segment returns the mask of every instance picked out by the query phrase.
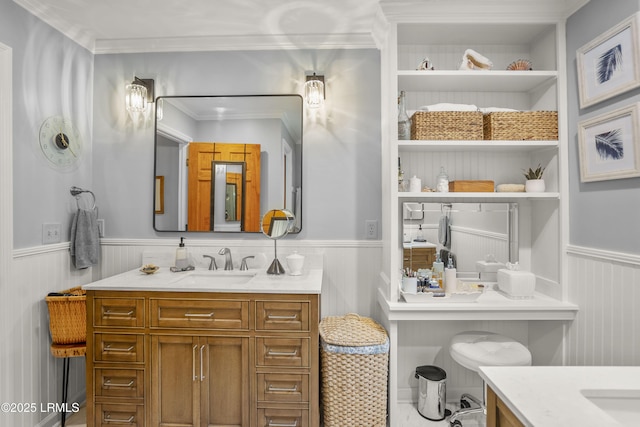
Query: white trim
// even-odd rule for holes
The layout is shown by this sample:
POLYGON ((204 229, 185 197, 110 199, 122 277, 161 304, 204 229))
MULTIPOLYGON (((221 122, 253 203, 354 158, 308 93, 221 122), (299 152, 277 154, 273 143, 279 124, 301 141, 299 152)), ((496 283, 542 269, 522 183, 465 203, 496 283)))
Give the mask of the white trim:
POLYGON ((156 131, 158 135, 162 136, 179 144, 186 144, 192 142, 193 138, 165 124, 161 123, 157 123, 156 131))
MULTIPOLYGON (((378 240, 298 240, 286 238, 278 241, 278 247, 301 248, 314 248, 318 249, 329 248, 382 248, 382 242, 378 240)), ((230 247, 264 247, 269 248, 273 246, 273 242, 267 238, 258 240, 220 239, 209 239, 205 240, 195 239, 189 239, 189 245, 193 247, 221 246, 230 247)), ((101 238, 101 246, 109 246, 113 247, 124 246, 143 246, 172 247, 176 246, 176 238, 149 239, 101 238)), ((33 256, 60 251, 68 251, 70 247, 70 242, 62 242, 64 243, 53 244, 27 248, 17 249, 13 251, 13 259, 33 256)))
POLYGON ((594 248, 572 245, 567 245, 567 254, 598 259, 604 261, 611 262, 611 263, 615 262, 640 266, 640 255, 636 254, 626 253, 594 248))

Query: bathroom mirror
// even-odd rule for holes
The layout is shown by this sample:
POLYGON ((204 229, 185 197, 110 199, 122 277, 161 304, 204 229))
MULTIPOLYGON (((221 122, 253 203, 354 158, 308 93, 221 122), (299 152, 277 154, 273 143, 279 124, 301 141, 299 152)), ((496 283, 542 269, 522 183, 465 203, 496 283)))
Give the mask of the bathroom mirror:
MULTIPOLYGON (((162 198, 164 209, 154 215, 154 229, 158 231, 261 232, 260 219, 263 211, 275 206, 294 214, 294 224, 288 232, 297 233, 302 229, 302 99, 299 95, 169 96, 157 98, 156 111, 154 183, 159 176, 164 184, 161 195, 155 188, 154 198, 162 198), (236 204, 235 219, 231 219, 227 198, 220 199, 224 207, 218 205, 215 176, 213 161, 229 163, 244 162, 244 192, 239 196, 240 185, 236 184, 236 200, 240 197, 244 199, 244 206, 236 204), (220 212, 227 212, 227 221, 219 221, 220 212)), ((230 183, 229 192, 235 190, 230 183)))
POLYGON ((276 274, 274 275, 284 274, 284 270, 277 257, 277 240, 288 234, 295 226, 295 218, 293 214, 287 210, 281 209, 274 209, 267 212, 263 217, 261 223, 262 233, 266 236, 274 241, 274 259, 267 271, 268 274, 276 274))
MULTIPOLYGON (((434 257, 442 250, 449 251, 455 261, 458 272, 474 273, 476 269, 476 262, 485 260, 488 254, 494 256, 496 261, 505 263, 518 261, 518 204, 485 202, 481 203, 420 203, 404 202, 402 208, 403 234, 402 238, 403 256, 410 256, 411 251, 427 252, 434 257)), ((446 265, 447 259, 443 259, 446 265)))

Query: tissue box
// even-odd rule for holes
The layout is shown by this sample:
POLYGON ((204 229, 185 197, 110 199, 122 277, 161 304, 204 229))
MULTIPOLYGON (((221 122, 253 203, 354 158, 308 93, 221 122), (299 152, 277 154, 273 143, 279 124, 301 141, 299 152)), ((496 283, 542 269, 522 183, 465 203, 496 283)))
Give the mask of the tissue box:
POLYGON ((497 273, 497 281, 499 289, 510 297, 519 298, 528 298, 533 296, 535 289, 535 276, 532 272, 525 271, 501 269, 497 273))
POLYGON ((480 281, 487 282, 497 282, 497 270, 505 268, 505 264, 500 262, 492 261, 476 261, 476 270, 480 273, 479 275, 480 281))

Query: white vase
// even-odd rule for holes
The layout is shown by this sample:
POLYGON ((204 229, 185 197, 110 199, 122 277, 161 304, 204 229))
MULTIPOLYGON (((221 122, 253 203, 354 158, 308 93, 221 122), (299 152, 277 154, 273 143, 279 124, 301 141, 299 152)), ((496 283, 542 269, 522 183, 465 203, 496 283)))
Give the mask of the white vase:
POLYGON ((528 192, 544 192, 545 190, 545 181, 542 179, 529 179, 531 180, 526 180, 525 185, 525 191, 528 192))

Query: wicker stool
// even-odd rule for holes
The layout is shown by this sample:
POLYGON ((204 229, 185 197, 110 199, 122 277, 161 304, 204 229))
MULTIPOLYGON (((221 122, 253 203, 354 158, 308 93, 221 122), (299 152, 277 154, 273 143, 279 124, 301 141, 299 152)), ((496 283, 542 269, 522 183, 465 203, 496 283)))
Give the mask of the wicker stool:
POLYGON ((52 355, 57 358, 63 358, 63 374, 62 397, 61 427, 65 427, 66 415, 66 405, 68 397, 68 390, 70 358, 86 356, 86 294, 80 287, 76 287, 58 292, 50 293, 45 299, 49 313, 49 325, 52 341, 50 349, 52 355))
POLYGON ((79 343, 75 344, 52 344, 50 350, 52 355, 57 358, 63 358, 63 374, 62 397, 62 403, 63 409, 61 413, 61 427, 65 427, 66 417, 66 413, 65 411, 68 398, 68 392, 69 372, 70 358, 75 357, 84 357, 86 354, 86 343, 79 343))
POLYGON ((386 427, 388 366, 389 341, 385 329, 371 319, 348 313, 346 316, 330 316, 323 319, 320 324, 320 333, 322 340, 321 357, 322 385, 321 389, 324 427, 364 426, 369 427, 386 427))

